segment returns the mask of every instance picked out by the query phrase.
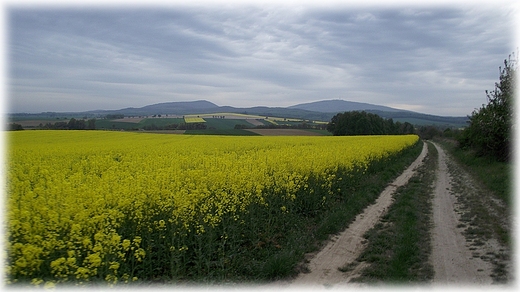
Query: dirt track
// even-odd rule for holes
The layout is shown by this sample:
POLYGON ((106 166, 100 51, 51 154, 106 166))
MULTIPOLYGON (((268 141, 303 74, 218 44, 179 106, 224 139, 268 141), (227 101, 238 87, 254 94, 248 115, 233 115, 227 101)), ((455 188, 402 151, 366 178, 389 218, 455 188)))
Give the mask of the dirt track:
POLYGON ((354 261, 360 254, 365 247, 363 243, 363 235, 377 223, 379 219, 386 211, 392 202, 392 195, 399 186, 405 185, 415 172, 416 168, 421 164, 427 153, 427 147, 425 143, 422 152, 416 160, 392 183, 384 190, 374 204, 367 207, 362 214, 358 215, 353 223, 344 231, 334 238, 310 261, 309 266, 310 272, 301 274, 291 284, 307 288, 314 286, 321 287, 347 283, 351 276, 348 274, 340 272, 338 268, 354 261))
POLYGON ((466 244, 466 240, 461 231, 457 226, 461 223, 455 209, 456 197, 451 193, 452 185, 450 173, 447 164, 447 157, 442 148, 434 143, 438 153, 438 160, 437 179, 435 185, 433 200, 433 220, 434 226, 432 232, 432 253, 431 258, 435 273, 434 280, 435 283, 454 283, 491 284, 492 280, 490 276, 492 269, 492 265, 478 257, 473 257, 472 252, 466 244))
POLYGON ((438 160, 437 180, 433 200, 433 214, 432 247, 431 262, 435 271, 434 284, 449 284, 478 285, 511 283, 514 279, 510 248, 498 239, 501 230, 511 230, 511 223, 509 209, 502 201, 496 199, 467 172, 445 153, 443 149, 437 144, 433 143, 439 153, 438 160))
MULTIPOLYGON (((434 190, 432 197, 433 212, 431 236, 432 252, 430 256, 430 261, 434 270, 433 284, 486 285, 497 282, 496 269, 499 265, 504 271, 502 277, 507 282, 512 280, 511 272, 510 251, 493 238, 477 238, 485 243, 477 246, 471 242, 471 238, 463 234, 466 229, 461 227, 461 216, 468 210, 463 207, 458 198, 462 196, 471 196, 479 198, 480 204, 486 207, 488 213, 507 218, 502 221, 508 223, 506 207, 494 201, 489 203, 489 196, 478 195, 478 185, 471 176, 450 159, 439 145, 433 143, 439 153, 434 190), (465 191, 461 192, 460 182, 464 185, 465 191)), ((374 226, 392 203, 392 196, 398 186, 405 185, 420 165, 427 153, 427 147, 425 142, 421 155, 398 178, 383 191, 375 203, 364 210, 346 230, 331 239, 329 243, 323 249, 313 256, 308 265, 310 272, 300 274, 296 279, 276 285, 306 288, 325 288, 358 285, 349 283, 350 279, 356 277, 365 266, 362 262, 352 271, 345 273, 341 272, 337 269, 356 260, 366 246, 363 240, 364 233, 374 226)))

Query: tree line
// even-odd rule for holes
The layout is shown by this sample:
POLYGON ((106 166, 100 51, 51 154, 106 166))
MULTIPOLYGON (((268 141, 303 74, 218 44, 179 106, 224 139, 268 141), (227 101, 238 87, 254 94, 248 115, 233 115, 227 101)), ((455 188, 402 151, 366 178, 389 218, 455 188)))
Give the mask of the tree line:
POLYGON ((67 130, 95 130, 96 128, 96 119, 91 119, 87 120, 71 118, 68 122, 60 121, 60 122, 41 124, 39 126, 40 129, 67 130))
POLYGON ((509 55, 509 60, 504 60, 504 67, 499 67, 499 82, 496 82, 494 90, 486 92, 488 104, 483 104, 481 108, 474 111, 470 117, 469 126, 464 129, 458 139, 461 148, 473 150, 479 156, 491 156, 500 161, 510 161, 512 152, 512 132, 514 108, 513 107, 513 99, 515 94, 516 76, 516 66, 517 60, 513 53, 513 57, 509 55))
POLYGON ((413 134, 415 130, 413 125, 407 122, 403 123, 399 122, 395 122, 391 119, 385 119, 375 114, 362 111, 351 111, 336 114, 331 120, 327 126, 327 130, 336 136, 353 135, 386 135, 409 134, 413 134))

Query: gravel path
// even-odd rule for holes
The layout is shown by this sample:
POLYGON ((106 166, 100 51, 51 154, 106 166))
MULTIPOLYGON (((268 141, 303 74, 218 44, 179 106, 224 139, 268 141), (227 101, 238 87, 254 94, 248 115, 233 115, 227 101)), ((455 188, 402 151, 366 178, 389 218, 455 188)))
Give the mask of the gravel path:
POLYGON ((438 152, 438 161, 437 178, 434 191, 433 200, 433 222, 434 224, 432 232, 432 252, 431 259, 435 273, 434 282, 443 284, 456 283, 489 284, 493 282, 490 276, 492 270, 492 265, 478 257, 473 257, 472 252, 466 244, 466 240, 460 229, 457 226, 462 223, 459 220, 459 214, 456 213, 456 198, 452 191, 452 182, 447 163, 447 157, 442 148, 433 143, 438 152))
POLYGON ((338 268, 352 262, 358 257, 365 247, 363 235, 376 224, 392 202, 392 197, 397 188, 407 183, 421 164, 427 153, 427 147, 425 142, 420 155, 399 177, 384 190, 374 204, 367 207, 346 230, 336 236, 317 254, 312 259, 308 265, 310 272, 301 274, 296 279, 292 281, 291 285, 298 286, 303 288, 316 287, 328 287, 345 284, 351 277, 347 274, 339 271, 338 268))

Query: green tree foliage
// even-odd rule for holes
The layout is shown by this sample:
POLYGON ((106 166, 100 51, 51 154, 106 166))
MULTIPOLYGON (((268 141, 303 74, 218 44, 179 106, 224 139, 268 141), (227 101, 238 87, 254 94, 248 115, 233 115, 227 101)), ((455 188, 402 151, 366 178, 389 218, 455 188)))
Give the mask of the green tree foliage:
POLYGON ((104 117, 107 119, 120 119, 124 118, 124 115, 122 114, 109 114, 104 117))
POLYGON ((73 130, 84 130, 86 127, 85 120, 77 120, 73 118, 71 118, 68 123, 68 129, 73 130))
POLYGON ((443 136, 443 132, 437 127, 432 125, 427 125, 429 126, 423 126, 419 127, 418 131, 417 135, 418 134, 421 139, 425 139, 428 140, 432 139, 436 136, 443 136))
POLYGON ((57 122, 53 124, 52 123, 40 124, 39 128, 42 129, 65 130, 92 130, 97 129, 95 125, 96 121, 95 119, 90 119, 87 121, 80 119, 71 118, 68 122, 57 122))
POLYGON ((510 159, 511 153, 511 133, 513 117, 513 99, 515 91, 516 75, 516 59, 511 59, 511 54, 508 60, 504 60, 504 68, 500 68, 500 75, 499 82, 495 83, 495 88, 492 92, 486 91, 488 101, 488 105, 484 105, 479 109, 474 111, 470 117, 469 125, 463 132, 459 140, 461 147, 475 150, 477 155, 482 156, 492 156, 501 161, 506 161, 510 159))
POLYGON ((92 130, 96 129, 95 123, 96 125, 96 119, 89 119, 87 122, 87 124, 86 129, 88 130, 92 130))
MULTIPOLYGON (((179 124, 173 124, 159 125, 159 126, 154 123, 150 124, 152 125, 147 125, 143 126, 143 129, 148 131, 161 130, 180 130, 181 128, 179 124)), ((183 129, 185 129, 184 127, 183 129)))
POLYGON ((414 128, 410 123, 406 122, 402 124, 398 122, 394 123, 392 119, 387 120, 375 114, 365 112, 353 111, 348 112, 338 113, 333 117, 327 126, 327 130, 336 136, 365 135, 380 135, 403 134, 410 134, 414 133, 414 128))
POLYGON ((8 130, 11 131, 16 131, 23 130, 23 129, 22 125, 15 123, 10 123, 8 127, 8 130))

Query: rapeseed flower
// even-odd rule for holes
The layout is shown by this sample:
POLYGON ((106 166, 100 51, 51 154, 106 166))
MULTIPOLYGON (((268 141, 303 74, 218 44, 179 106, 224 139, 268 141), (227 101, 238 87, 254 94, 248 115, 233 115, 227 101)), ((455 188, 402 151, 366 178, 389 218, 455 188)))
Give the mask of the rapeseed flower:
MULTIPOLYGON (((383 159, 415 144, 418 140, 418 136, 296 137, 251 137, 164 135, 92 131, 24 131, 8 133, 6 220, 7 278, 10 283, 24 278, 35 285, 50 287, 67 280, 87 281, 94 278, 103 279, 112 284, 137 280, 136 270, 147 260, 167 258, 171 261, 169 268, 174 270, 176 261, 191 253, 197 253, 193 242, 203 237, 216 238, 214 252, 223 253, 227 248, 229 226, 223 226, 226 219, 238 228, 247 229, 250 207, 273 208, 278 216, 286 216, 293 211, 302 193, 315 195, 318 206, 324 207, 336 193, 340 193, 338 171, 366 171, 372 162, 383 159), (165 252, 161 257, 154 256, 153 252, 165 252), (221 229, 217 235, 211 233, 221 229)), ((240 231, 235 231, 236 236, 242 236, 240 231)))

